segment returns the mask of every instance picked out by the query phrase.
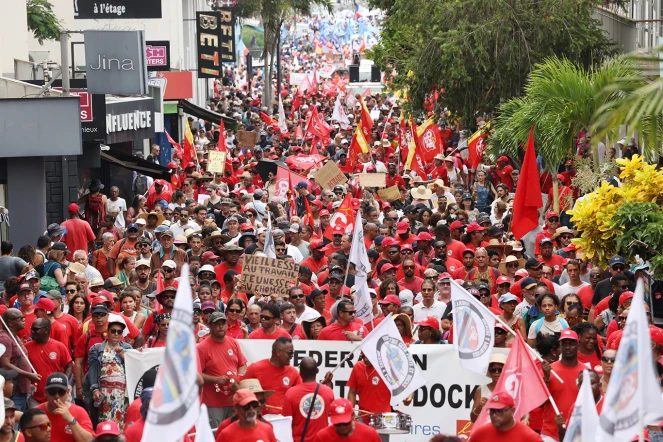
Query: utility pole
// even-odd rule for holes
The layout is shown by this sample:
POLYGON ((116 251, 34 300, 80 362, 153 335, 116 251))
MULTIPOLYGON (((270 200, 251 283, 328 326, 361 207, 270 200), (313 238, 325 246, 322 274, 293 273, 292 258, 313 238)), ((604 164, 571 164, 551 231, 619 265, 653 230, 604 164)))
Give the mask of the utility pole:
POLYGON ((69 61, 69 55, 68 50, 69 36, 67 30, 61 30, 60 33, 61 64, 62 88, 62 94, 65 98, 70 96, 70 84, 69 61))

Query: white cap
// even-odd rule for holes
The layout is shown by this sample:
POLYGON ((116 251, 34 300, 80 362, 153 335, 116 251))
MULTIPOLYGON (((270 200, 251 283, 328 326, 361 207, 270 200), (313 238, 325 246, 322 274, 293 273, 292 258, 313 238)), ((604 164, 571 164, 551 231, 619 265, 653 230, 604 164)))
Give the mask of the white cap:
POLYGON ((202 272, 210 272, 214 273, 214 269, 211 265, 207 264, 204 265, 199 268, 198 273, 199 274, 202 272))
POLYGON ((146 223, 145 219, 141 218, 137 218, 139 219, 135 220, 135 224, 140 225, 146 225, 146 223))
POLYGON ((625 138, 623 138, 616 143, 618 144, 622 144, 623 146, 626 142, 625 138))
POLYGON ((163 262, 162 267, 168 267, 174 269, 178 266, 177 265, 173 260, 167 260, 163 262))

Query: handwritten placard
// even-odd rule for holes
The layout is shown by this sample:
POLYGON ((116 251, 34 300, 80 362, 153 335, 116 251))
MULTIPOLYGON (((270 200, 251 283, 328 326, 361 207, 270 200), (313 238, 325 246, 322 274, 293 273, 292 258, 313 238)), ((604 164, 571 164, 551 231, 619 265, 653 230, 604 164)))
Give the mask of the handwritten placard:
POLYGON ((253 148, 256 144, 258 140, 259 136, 259 132, 247 131, 241 131, 241 130, 237 132, 237 137, 240 147, 253 148))
POLYGON ((364 173, 359 175, 359 182, 361 186, 366 187, 371 187, 384 188, 386 185, 386 173, 364 173))
POLYGON ((392 201, 396 200, 400 198, 400 193, 399 189, 397 185, 395 185, 388 188, 378 190, 378 194, 380 198, 384 201, 392 201))
POLYGON ((242 270, 242 279, 246 285, 245 289, 247 293, 257 293, 263 296, 267 296, 276 295, 280 297, 287 296, 292 284, 297 282, 300 265, 282 260, 262 256, 244 255, 242 270))
POLYGON ((225 167, 225 165, 227 154, 226 152, 214 151, 209 151, 208 158, 207 171, 213 173, 218 173, 223 174, 225 167))
POLYGON ((320 185, 323 189, 330 189, 337 185, 346 183, 348 180, 339 167, 333 161, 329 161, 315 173, 315 177, 316 183, 320 185))

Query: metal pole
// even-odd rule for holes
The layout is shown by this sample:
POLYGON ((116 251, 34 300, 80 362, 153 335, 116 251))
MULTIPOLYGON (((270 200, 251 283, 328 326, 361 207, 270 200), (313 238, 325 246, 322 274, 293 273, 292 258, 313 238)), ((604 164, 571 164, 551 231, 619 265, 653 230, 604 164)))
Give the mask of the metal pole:
POLYGON ((62 95, 66 97, 70 96, 70 85, 69 62, 69 57, 68 46, 69 40, 68 31, 62 30, 60 33, 61 64, 62 88, 62 95))
POLYGON ((280 27, 277 31, 278 34, 277 53, 277 97, 280 96, 282 76, 281 69, 281 42, 280 35, 281 37, 281 32, 280 27))

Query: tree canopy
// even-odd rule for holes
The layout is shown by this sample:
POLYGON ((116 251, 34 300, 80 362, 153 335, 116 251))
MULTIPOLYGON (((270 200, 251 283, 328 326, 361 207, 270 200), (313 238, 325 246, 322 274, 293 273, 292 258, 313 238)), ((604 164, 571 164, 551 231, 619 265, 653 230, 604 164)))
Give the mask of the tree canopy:
POLYGON ((439 95, 439 105, 447 108, 472 127, 475 115, 493 111, 501 102, 520 94, 533 66, 550 56, 557 55, 586 68, 600 63, 616 49, 599 27, 599 22, 591 17, 596 0, 499 0, 491 3, 481 0, 370 0, 371 6, 385 8, 387 12, 380 41, 371 51, 371 57, 381 69, 389 75, 394 72, 392 87, 396 89, 406 89, 413 110, 421 109, 423 101, 434 89, 445 91, 439 95))
POLYGON ((27 0, 27 21, 28 29, 32 31, 39 44, 43 44, 44 40, 59 40, 62 24, 53 11, 53 5, 47 0, 27 0))

